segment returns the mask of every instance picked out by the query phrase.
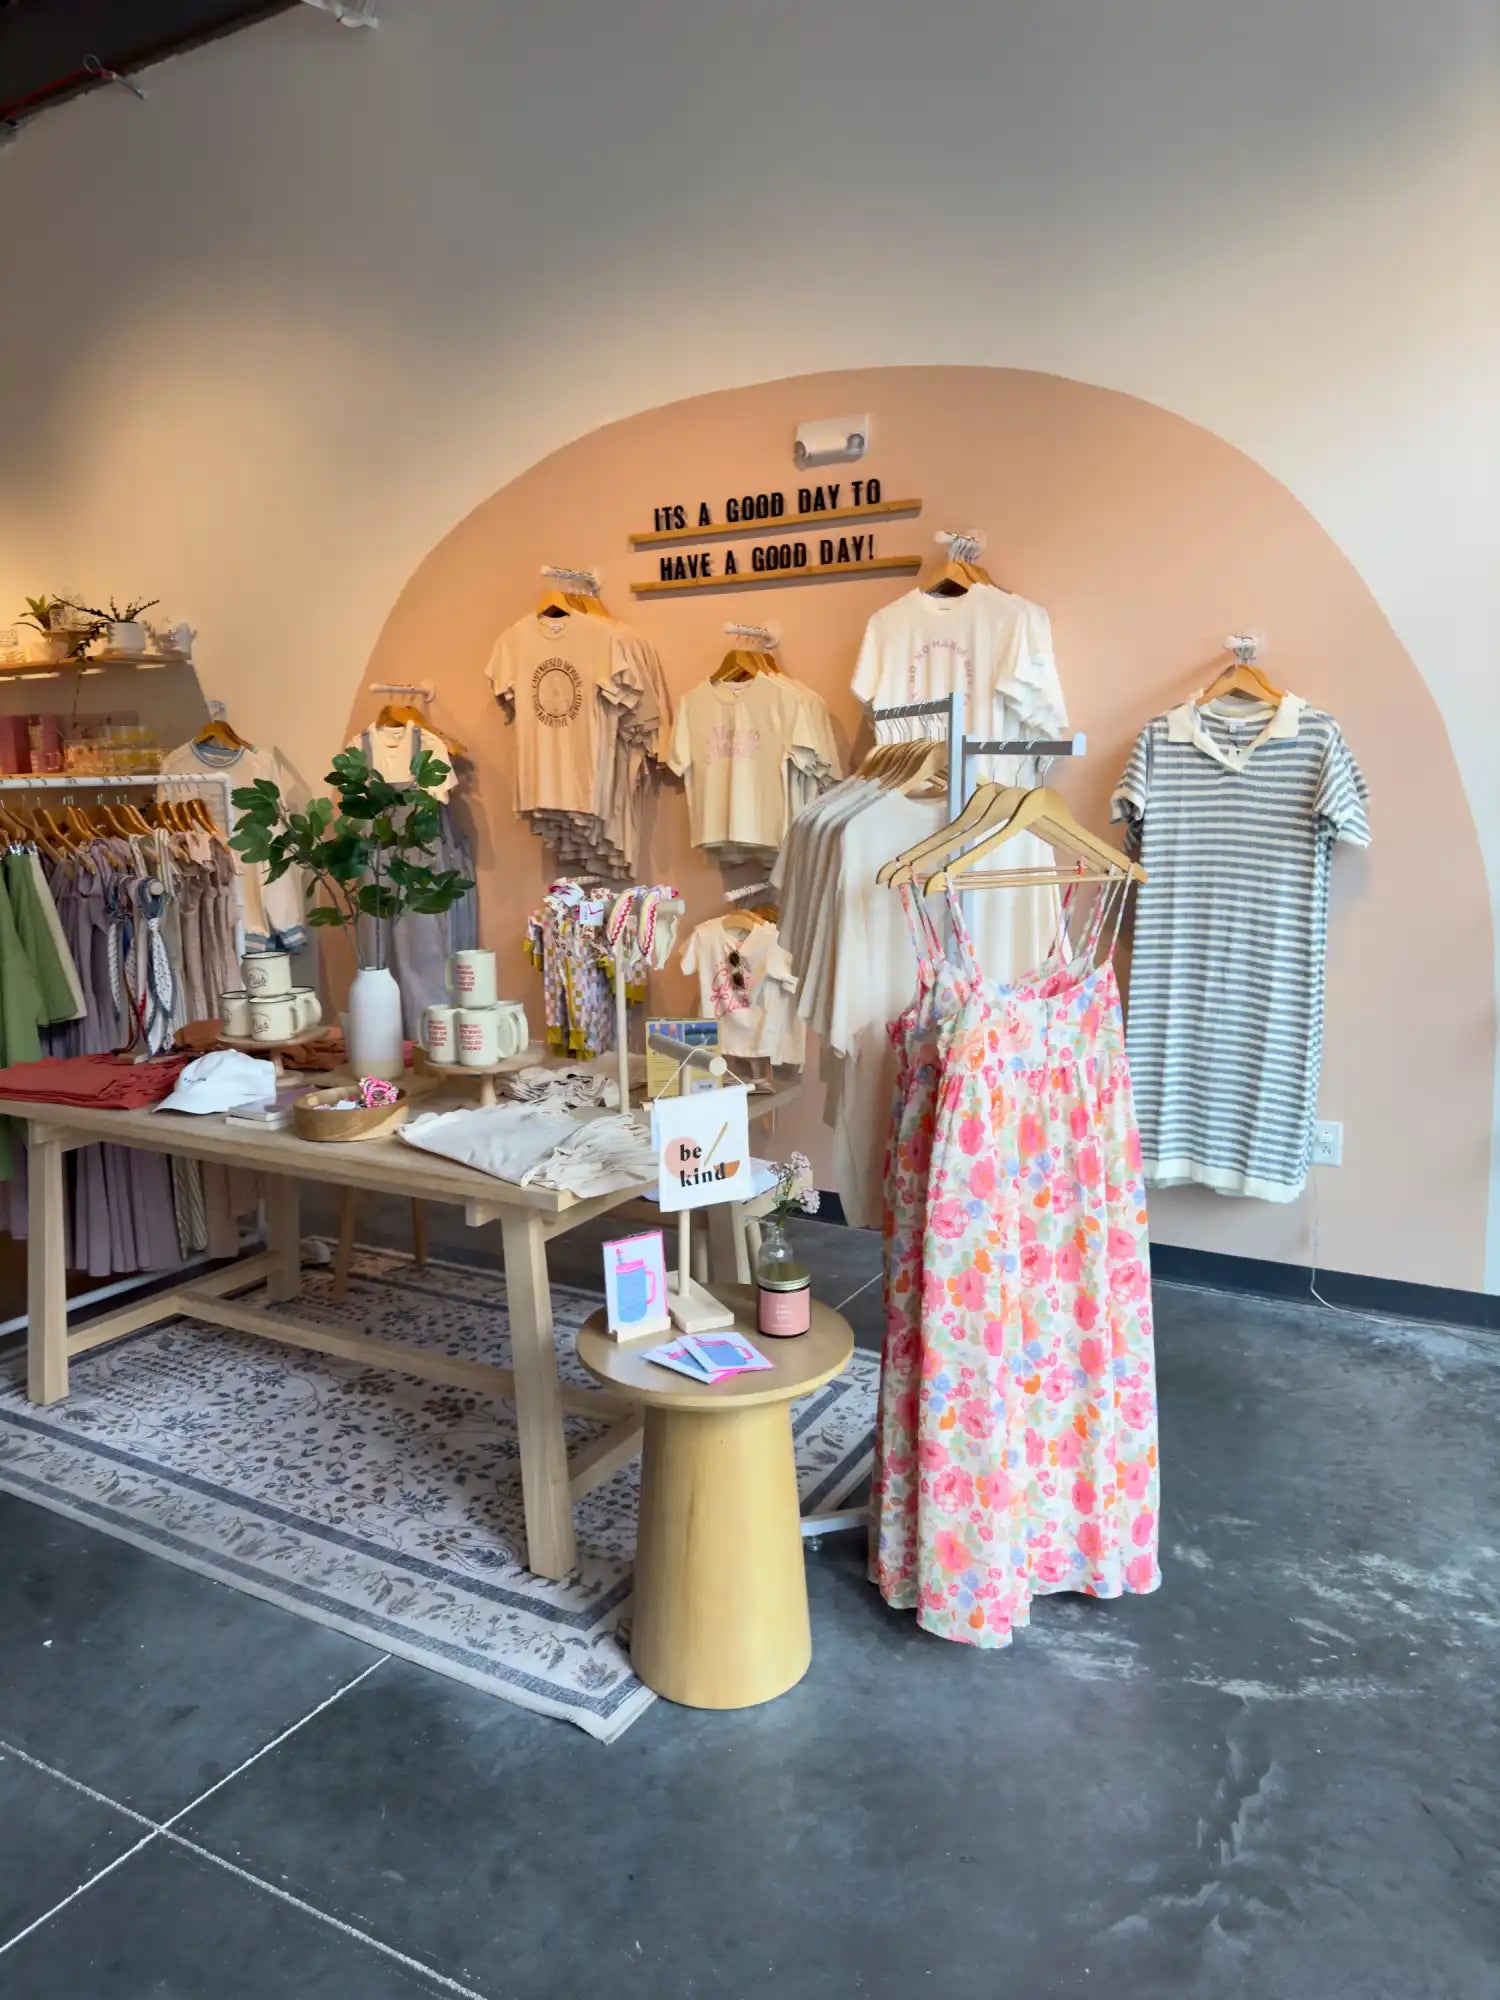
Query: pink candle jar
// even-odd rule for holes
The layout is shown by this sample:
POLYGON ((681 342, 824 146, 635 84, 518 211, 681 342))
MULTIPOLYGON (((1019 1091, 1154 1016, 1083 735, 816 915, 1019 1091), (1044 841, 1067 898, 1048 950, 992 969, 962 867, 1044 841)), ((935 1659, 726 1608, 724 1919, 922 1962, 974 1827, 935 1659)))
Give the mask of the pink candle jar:
POLYGON ((805 1334, 810 1330, 811 1318, 810 1274, 794 1266, 775 1275, 757 1270, 757 1328, 760 1334, 772 1337, 791 1337, 805 1334))

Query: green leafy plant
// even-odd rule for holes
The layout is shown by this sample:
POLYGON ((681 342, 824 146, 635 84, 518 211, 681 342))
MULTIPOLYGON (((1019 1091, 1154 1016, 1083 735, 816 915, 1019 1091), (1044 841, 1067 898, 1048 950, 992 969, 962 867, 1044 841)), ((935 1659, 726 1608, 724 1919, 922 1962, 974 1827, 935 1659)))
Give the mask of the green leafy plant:
POLYGON ((21 616, 18 622, 44 634, 50 634, 54 631, 57 614, 71 608, 62 598, 49 597, 44 593, 39 597, 25 599, 27 613, 21 616))
POLYGON ((449 775, 449 766, 425 750, 413 762, 410 784, 394 784, 375 772, 362 752, 349 748, 335 757, 325 780, 337 796, 315 798, 303 813, 290 810, 273 781, 261 778, 231 794, 239 818, 231 845, 249 862, 266 865, 272 881, 294 866, 303 868, 327 900, 307 912, 310 926, 346 928, 359 966, 386 966, 392 925, 408 912, 442 915, 475 885, 459 871, 432 868, 427 862, 437 848, 442 823, 434 792, 449 775), (360 943, 359 918, 373 919, 374 955, 368 962, 360 943))
POLYGON ((79 659, 104 630, 104 622, 98 614, 84 613, 87 622, 78 626, 67 620, 61 614, 82 609, 70 601, 57 597, 49 597, 45 594, 36 598, 26 597, 27 612, 18 622, 48 637, 68 637, 68 658, 79 659))
POLYGON ((111 596, 107 609, 87 606, 74 602, 68 607, 80 612, 86 617, 95 621, 101 626, 111 623, 135 623, 143 612, 157 606, 161 600, 141 600, 127 599, 122 608, 111 596))

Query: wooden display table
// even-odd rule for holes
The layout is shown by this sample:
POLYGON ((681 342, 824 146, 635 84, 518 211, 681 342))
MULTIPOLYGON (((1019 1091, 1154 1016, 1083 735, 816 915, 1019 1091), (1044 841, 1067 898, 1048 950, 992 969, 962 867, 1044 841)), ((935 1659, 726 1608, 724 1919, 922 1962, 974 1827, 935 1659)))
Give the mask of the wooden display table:
MULTIPOLYGON (((645 1186, 582 1200, 562 1191, 510 1183, 412 1147, 391 1136, 363 1143, 308 1142, 291 1131, 227 1124, 222 1116, 77 1107, 6 1099, 4 1114, 26 1121, 28 1148, 28 1398, 45 1405, 67 1397, 70 1359, 180 1313, 217 1327, 505 1399, 516 1407, 528 1566, 543 1577, 563 1579, 576 1567, 573 1503, 632 1459, 639 1446, 640 1414, 631 1404, 559 1381, 546 1253, 547 1242, 630 1203, 645 1186), (265 1309, 229 1296, 264 1281, 275 1302, 293 1300, 301 1287, 299 1188, 304 1181, 458 1207, 469 1227, 499 1226, 504 1255, 513 1365, 504 1368, 265 1309), (263 1174, 268 1248, 210 1273, 192 1272, 171 1288, 76 1326, 69 1325, 66 1296, 64 1174, 65 1154, 98 1141, 263 1174), (588 1415, 609 1428, 569 1459, 563 1413, 588 1415)), ((408 1087, 430 1109, 438 1093, 408 1076, 408 1087)), ((781 1108, 795 1094, 788 1090, 756 1107, 763 1114, 781 1108)), ((347 1071, 309 1077, 309 1085, 340 1083, 347 1071)))
POLYGON ((637 1674, 651 1689, 682 1705, 731 1710, 770 1701, 800 1681, 811 1661, 811 1640, 790 1405, 842 1373, 853 1355, 852 1329, 840 1314, 814 1300, 810 1333, 786 1340, 756 1334, 754 1291, 718 1283, 714 1293, 736 1312, 736 1324, 773 1364, 773 1372, 756 1372, 701 1386, 644 1359, 661 1337, 620 1344, 609 1336, 602 1312, 589 1317, 577 1336, 579 1360, 611 1393, 644 1406, 644 1450, 635 1570, 632 1659, 637 1674))

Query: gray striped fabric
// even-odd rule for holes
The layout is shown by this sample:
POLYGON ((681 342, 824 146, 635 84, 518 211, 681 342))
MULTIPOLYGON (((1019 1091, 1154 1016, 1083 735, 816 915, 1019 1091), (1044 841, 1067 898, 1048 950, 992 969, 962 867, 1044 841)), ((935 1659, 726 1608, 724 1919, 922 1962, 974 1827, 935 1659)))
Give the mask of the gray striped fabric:
POLYGON ((1333 841, 1368 846, 1367 787, 1334 719, 1289 695, 1278 706, 1231 700, 1196 711, 1190 704, 1154 719, 1139 736, 1113 798, 1113 817, 1127 821, 1126 842, 1149 871, 1137 903, 1129 985, 1128 1046, 1146 1179, 1159 1187, 1198 1182, 1222 1192, 1287 1202, 1302 1190, 1310 1161, 1322 1049, 1329 868, 1333 841))

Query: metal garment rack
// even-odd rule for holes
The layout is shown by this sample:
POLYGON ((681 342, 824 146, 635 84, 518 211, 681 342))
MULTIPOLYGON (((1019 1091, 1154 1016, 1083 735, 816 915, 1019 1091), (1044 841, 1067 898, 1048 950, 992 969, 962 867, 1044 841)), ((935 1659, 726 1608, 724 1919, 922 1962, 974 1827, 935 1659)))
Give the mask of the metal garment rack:
POLYGON ((227 834, 234 832, 234 812, 232 802, 232 781, 228 774, 206 771, 202 773, 141 773, 129 775, 41 774, 0 776, 0 793, 46 790, 79 792, 110 789, 153 788, 175 785, 216 786, 222 792, 223 821, 227 834))
MULTIPOLYGON (((227 773, 154 773, 124 775, 46 774, 14 774, 0 777, 0 795, 40 791, 86 793, 103 790, 143 789, 174 785, 217 786, 222 796, 222 817, 226 834, 233 834, 235 821, 232 799, 233 781, 227 773)), ((150 1271, 125 1275, 68 1298, 70 1325, 74 1314, 113 1297, 133 1294, 163 1285, 163 1273, 150 1271)), ((27 1326, 29 1316, 25 1312, 0 1323, 0 1342, 27 1326)), ((176 1275, 205 1267, 211 1260, 201 1252, 185 1260, 176 1275)), ((236 922, 236 955, 243 951, 243 917, 236 922)))
MULTIPOLYGON (((981 756, 1027 756, 1039 760, 1086 755, 1087 737, 1080 732, 1065 738, 1037 739, 993 739, 974 737, 965 733, 965 697, 962 690, 955 690, 947 696, 910 704, 870 710, 872 723, 878 728, 882 723, 940 715, 945 720, 948 749, 948 807, 950 821, 958 817, 971 796, 969 773, 972 759, 981 756)), ((966 924, 972 920, 971 892, 962 892, 959 903, 966 924)))
MULTIPOLYGON (((972 737, 965 733, 965 697, 960 689, 947 696, 900 706, 871 709, 871 721, 876 727, 885 722, 939 716, 945 719, 948 748, 948 806, 950 820, 958 818, 970 796, 969 773, 971 759, 977 756, 1010 755, 1048 759, 1086 754, 1087 740, 1083 732, 1061 739, 992 739, 972 737)), ((868 1529, 869 1508, 855 1506, 802 1517, 802 1536, 815 1547, 824 1534, 868 1529)), ((971 921, 970 893, 960 895, 960 906, 966 925, 971 921)))

